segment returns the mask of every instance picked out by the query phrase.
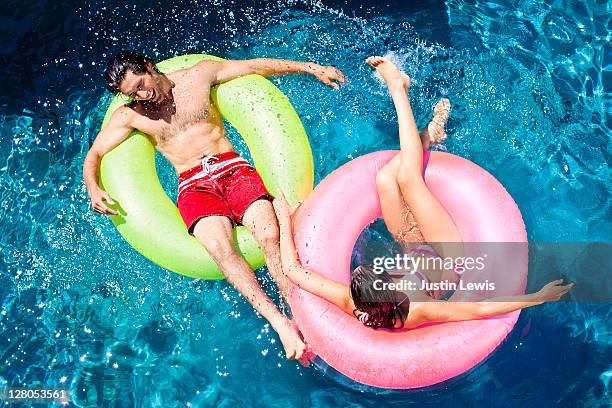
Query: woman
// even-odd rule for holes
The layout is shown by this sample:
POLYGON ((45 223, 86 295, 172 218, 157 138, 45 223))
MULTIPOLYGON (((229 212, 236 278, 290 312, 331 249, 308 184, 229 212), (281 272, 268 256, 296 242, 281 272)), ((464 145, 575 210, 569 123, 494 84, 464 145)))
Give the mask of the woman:
MULTIPOLYGON (((302 267, 296 255, 291 226, 291 209, 284 197, 280 196, 273 202, 280 225, 282 263, 285 274, 299 287, 325 299, 358 318, 363 324, 375 328, 413 328, 427 323, 457 321, 484 318, 507 313, 546 302, 558 300, 572 288, 573 284, 564 285, 562 280, 553 281, 534 294, 491 298, 481 302, 447 302, 440 299, 449 293, 440 290, 436 291, 424 289, 410 292, 410 299, 406 292, 380 289, 382 283, 395 283, 393 275, 397 272, 405 278, 414 279, 417 286, 426 287, 425 283, 449 281, 456 282, 460 277, 452 268, 440 269, 402 271, 375 271, 372 266, 361 265, 352 272, 350 286, 332 280, 302 267)), ((415 122, 408 97, 410 78, 387 59, 382 57, 370 57, 365 61, 378 71, 387 84, 398 114, 400 145, 400 153, 389 162, 377 175, 377 184, 383 217, 387 227, 396 240, 415 257, 421 257, 425 260, 438 257, 455 259, 462 254, 461 238, 452 218, 429 190, 422 177, 423 159, 423 148, 444 139, 444 125, 448 117, 450 102, 443 98, 435 107, 432 121, 420 135, 415 122), (439 243, 428 247, 422 242, 439 243)))

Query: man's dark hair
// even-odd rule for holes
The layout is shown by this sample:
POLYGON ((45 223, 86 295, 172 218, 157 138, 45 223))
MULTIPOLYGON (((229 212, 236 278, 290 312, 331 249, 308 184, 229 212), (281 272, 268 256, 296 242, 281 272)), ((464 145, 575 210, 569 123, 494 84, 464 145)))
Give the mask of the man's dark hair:
POLYGON ((106 70, 104 74, 106 85, 108 90, 114 93, 120 92, 120 85, 123 80, 128 69, 132 70, 135 73, 142 73, 147 72, 147 64, 151 63, 155 71, 159 72, 157 69, 153 60, 143 55, 129 51, 122 51, 114 56, 107 64, 106 70))

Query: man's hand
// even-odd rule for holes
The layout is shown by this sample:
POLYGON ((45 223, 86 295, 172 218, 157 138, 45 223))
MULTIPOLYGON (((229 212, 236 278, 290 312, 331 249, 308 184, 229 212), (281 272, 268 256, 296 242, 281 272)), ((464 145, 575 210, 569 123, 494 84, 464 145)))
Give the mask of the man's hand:
POLYGON ((108 215, 118 215, 119 213, 115 210, 108 207, 105 203, 106 202, 111 205, 115 204, 109 194, 98 187, 94 187, 88 190, 88 191, 92 204, 93 210, 101 214, 108 215))
POLYGON ((343 73, 337 68, 332 66, 328 66, 314 65, 311 69, 311 73, 318 79, 325 84, 335 89, 338 89, 339 85, 346 83, 346 80, 343 73))

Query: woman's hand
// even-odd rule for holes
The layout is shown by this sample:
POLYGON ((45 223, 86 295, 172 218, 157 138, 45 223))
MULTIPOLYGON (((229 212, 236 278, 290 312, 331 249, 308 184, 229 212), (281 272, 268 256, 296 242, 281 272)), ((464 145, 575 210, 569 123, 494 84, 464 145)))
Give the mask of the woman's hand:
POLYGON ((292 208, 281 191, 273 201, 273 206, 276 213, 277 219, 278 217, 279 222, 285 222, 290 220, 292 212, 292 208))
POLYGON ((283 222, 291 219, 299 207, 302 203, 302 201, 298 201, 294 207, 291 206, 286 199, 282 190, 273 201, 273 206, 279 222, 283 222))
POLYGON ((574 283, 563 285, 563 279, 558 279, 547 284, 539 291, 536 294, 537 298, 542 301, 545 302, 559 301, 561 297, 568 293, 570 289, 574 286, 574 283))

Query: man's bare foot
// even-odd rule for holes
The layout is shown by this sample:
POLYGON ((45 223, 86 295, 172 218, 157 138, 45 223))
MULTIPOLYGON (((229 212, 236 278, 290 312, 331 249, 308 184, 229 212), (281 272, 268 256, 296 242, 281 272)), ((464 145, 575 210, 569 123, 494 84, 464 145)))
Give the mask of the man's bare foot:
POLYGON ((278 334, 281 342, 282 343, 286 354, 286 358, 291 360, 295 359, 300 360, 307 348, 307 347, 297 330, 287 318, 278 327, 274 327, 278 334))
POLYGON ((407 74, 397 68, 397 66, 386 57, 376 56, 371 56, 366 59, 366 63, 373 67, 378 71, 389 87, 400 84, 404 87, 406 92, 409 90, 411 81, 407 74))
POLYGON ((291 324, 294 329, 298 334, 302 340, 305 344, 305 349, 302 357, 297 359, 301 365, 305 367, 309 367, 311 361, 316 357, 316 353, 311 349, 309 344, 305 340, 295 320, 291 320, 291 324))
POLYGON ((445 131, 445 126, 448 120, 451 107, 450 102, 448 98, 441 98, 434 106, 434 114, 430 122, 422 133, 422 142, 425 149, 434 144, 441 143, 446 139, 447 135, 445 131))

